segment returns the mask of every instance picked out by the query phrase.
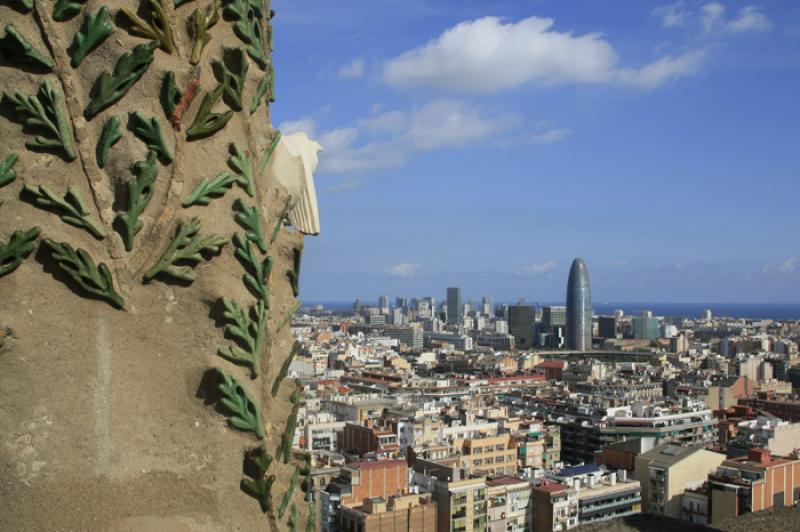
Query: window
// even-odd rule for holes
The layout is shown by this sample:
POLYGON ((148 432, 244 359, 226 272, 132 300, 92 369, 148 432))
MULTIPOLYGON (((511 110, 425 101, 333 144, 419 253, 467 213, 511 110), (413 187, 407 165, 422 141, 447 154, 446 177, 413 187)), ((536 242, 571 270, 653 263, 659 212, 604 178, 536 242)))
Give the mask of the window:
POLYGON ((483 452, 483 448, 481 447, 476 447, 472 449, 472 453, 475 454, 480 454, 483 452))

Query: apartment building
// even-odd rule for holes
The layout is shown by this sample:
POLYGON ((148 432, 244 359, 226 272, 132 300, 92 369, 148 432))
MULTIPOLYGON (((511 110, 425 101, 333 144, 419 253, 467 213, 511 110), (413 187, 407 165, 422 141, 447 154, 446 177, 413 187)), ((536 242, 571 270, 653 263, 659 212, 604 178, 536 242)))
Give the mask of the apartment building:
POLYGON ((487 480, 488 512, 488 532, 525 532, 528 528, 528 516, 530 509, 531 485, 526 481, 508 475, 491 477, 487 480))
POLYGON ((514 475, 517 471, 517 454, 516 443, 510 434, 474 439, 456 440, 452 445, 455 452, 460 453, 462 467, 471 471, 487 474, 503 474, 514 475))
POLYGON ((681 497, 686 490, 699 487, 706 481, 708 474, 716 469, 725 459, 724 454, 708 451, 699 446, 682 446, 670 443, 660 445, 638 456, 635 462, 635 476, 641 485, 643 508, 644 512, 680 519, 682 514, 681 497))
POLYGON ((365 500, 362 505, 353 508, 343 507, 341 511, 341 532, 437 532, 437 506, 430 495, 409 494, 405 495, 392 496, 387 499, 376 497, 365 500))
POLYGON ((558 532, 578 527, 578 502, 576 490, 559 482, 543 480, 538 485, 534 485, 531 490, 531 514, 530 521, 532 525, 531 532, 558 532))
POLYGON ((639 481, 628 478, 626 471, 610 471, 596 464, 588 464, 580 466, 565 468, 556 473, 548 475, 550 479, 560 482, 575 489, 578 503, 578 524, 582 525, 600 522, 635 514, 641 512, 641 490, 639 481))
POLYGON ((438 532, 486 532, 488 521, 488 501, 486 477, 464 478, 463 470, 453 469, 452 479, 437 479, 434 484, 433 497, 438 509, 438 532))
POLYGON ((788 506, 800 502, 800 460, 794 458, 772 455, 768 449, 753 448, 745 456, 724 461, 708 478, 711 507, 711 524, 749 512, 756 512, 775 507, 788 506))

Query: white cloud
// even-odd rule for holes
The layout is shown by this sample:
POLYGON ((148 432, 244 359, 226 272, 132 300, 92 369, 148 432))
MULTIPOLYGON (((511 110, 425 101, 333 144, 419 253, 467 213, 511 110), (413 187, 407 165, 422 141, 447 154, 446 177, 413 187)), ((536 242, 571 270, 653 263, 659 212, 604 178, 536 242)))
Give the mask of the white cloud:
POLYGON ((391 276, 395 277, 408 278, 417 276, 421 273, 422 265, 419 263, 412 263, 404 262, 387 269, 386 272, 391 276))
POLYGON ((767 274, 777 273, 783 275, 789 275, 797 273, 800 273, 800 257, 790 257, 780 262, 777 266, 765 265, 762 269, 762 273, 767 274))
POLYGON ((553 260, 549 260, 544 262, 531 264, 526 266, 522 270, 522 274, 535 275, 540 275, 551 272, 557 267, 558 263, 553 260))
POLYGON ((333 193, 340 193, 355 190, 364 186, 365 182, 363 179, 357 178, 351 178, 331 186, 327 188, 327 191, 333 193))
POLYGON ((690 13, 684 8, 684 2, 680 0, 675 3, 659 7, 653 10, 653 14, 661 18, 663 27, 684 26, 690 13))
POLYGON ((738 33, 752 31, 769 31, 772 27, 772 23, 770 19, 760 11, 760 8, 753 6, 747 6, 739 11, 736 19, 730 21, 726 26, 727 30, 734 33, 738 33))
POLYGON ((725 6, 718 2, 711 2, 702 6, 700 10, 701 11, 700 18, 703 27, 706 32, 711 31, 724 16, 725 6))
POLYGON ((357 79, 363 77, 365 71, 364 60, 360 58, 356 58, 349 63, 340 67, 337 72, 337 77, 340 79, 357 79))
POLYGON ((493 139, 519 124, 519 119, 513 115, 485 115, 480 109, 460 101, 450 100, 436 100, 411 111, 390 110, 378 113, 356 122, 357 126, 340 128, 322 132, 318 140, 325 149, 320 156, 320 171, 332 173, 354 173, 385 170, 403 165, 412 154, 442 148, 465 146, 493 139))
POLYGON ((312 139, 316 137, 316 124, 313 118, 309 117, 303 117, 295 121, 285 121, 279 124, 278 130, 279 129, 283 135, 289 135, 298 132, 306 133, 307 136, 312 139))
MULTIPOLYGON (((629 80, 636 79, 638 73, 647 71, 651 64, 641 69, 621 68, 616 52, 600 33, 577 35, 552 30, 554 19, 531 17, 515 22, 507 22, 498 17, 486 17, 457 24, 423 46, 406 52, 386 63, 383 70, 383 82, 395 87, 411 87, 426 86, 468 92, 492 92, 514 88, 532 82, 549 85, 568 83, 616 83, 631 84, 629 80)), ((687 62, 665 57, 674 62, 670 76, 649 78, 662 83, 696 71, 695 63, 684 73, 677 69, 687 62)), ((652 88, 658 84, 650 83, 633 83, 635 87, 652 88)))
POLYGON ((546 131, 533 133, 528 136, 528 143, 536 145, 544 145, 556 143, 568 137, 571 133, 570 129, 560 128, 556 128, 546 131))
POLYGON ((666 56, 638 70, 620 70, 618 74, 620 79, 626 84, 643 89, 652 89, 671 81, 698 72, 706 60, 706 53, 702 51, 690 51, 678 56, 666 56))

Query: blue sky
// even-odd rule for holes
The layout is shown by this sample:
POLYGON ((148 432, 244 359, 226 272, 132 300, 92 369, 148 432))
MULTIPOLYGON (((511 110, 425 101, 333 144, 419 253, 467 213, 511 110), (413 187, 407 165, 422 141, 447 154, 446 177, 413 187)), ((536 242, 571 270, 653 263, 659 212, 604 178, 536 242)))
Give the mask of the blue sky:
POLYGON ((322 219, 322 235, 306 240, 301 293, 306 301, 350 300, 355 297, 444 295, 445 286, 460 285, 466 298, 492 295, 498 300, 558 301, 564 297, 569 262, 578 255, 587 261, 595 301, 704 302, 799 302, 800 290, 800 6, 796 1, 726 2, 567 1, 274 0, 277 85, 272 121, 285 132, 305 130, 325 146, 316 180, 322 219))

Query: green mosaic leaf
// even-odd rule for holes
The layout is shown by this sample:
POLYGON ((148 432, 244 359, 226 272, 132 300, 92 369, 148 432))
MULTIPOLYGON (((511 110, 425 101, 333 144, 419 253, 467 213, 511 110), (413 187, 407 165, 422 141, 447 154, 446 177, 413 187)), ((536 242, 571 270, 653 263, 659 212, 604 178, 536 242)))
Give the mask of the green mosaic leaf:
POLYGON ((30 12, 33 8, 33 0, 7 0, 7 3, 13 8, 20 12, 25 13, 30 12))
POLYGON ((290 401, 293 405, 284 430, 281 436, 281 440, 278 449, 275 456, 285 464, 289 462, 291 455, 291 449, 293 442, 297 422, 297 418, 301 403, 301 393, 298 388, 291 394, 290 401))
POLYGON ((247 45, 247 53, 262 69, 266 68, 268 61, 268 53, 259 18, 261 18, 260 8, 247 0, 233 0, 225 7, 225 15, 234 20, 234 31, 239 38, 247 45))
POLYGON ((305 528, 305 532, 313 532, 316 528, 316 509, 313 504, 309 504, 308 516, 305 528))
POLYGON ((287 521, 288 526, 290 532, 295 532, 297 524, 298 518, 298 513, 296 505, 293 503, 291 507, 290 515, 287 521))
POLYGON ((104 168, 108 161, 109 154, 111 147, 119 141, 123 137, 119 130, 120 122, 120 118, 114 115, 106 120, 96 147, 96 155, 97 163, 100 168, 104 168))
POLYGON ((82 5, 86 0, 56 0, 53 10, 53 19, 62 22, 71 19, 80 12, 82 5))
POLYGON ((76 284, 88 292, 105 300, 117 308, 122 308, 124 304, 123 298, 114 290, 111 274, 106 265, 102 263, 96 265, 92 258, 82 249, 75 250, 68 244, 64 242, 58 243, 48 239, 43 239, 44 244, 51 249, 53 256, 60 268, 72 278, 76 284))
POLYGON ((18 113, 29 116, 23 121, 25 126, 42 129, 45 133, 26 143, 27 148, 38 149, 63 149, 67 160, 72 162, 77 156, 73 141, 72 133, 64 107, 64 97, 60 88, 50 80, 46 80, 41 84, 37 94, 30 96, 17 92, 13 94, 5 93, 4 97, 9 99, 18 113))
POLYGON ((216 61, 212 63, 212 68, 217 81, 224 86, 223 97, 228 106, 234 110, 239 111, 243 110, 242 101, 243 92, 249 65, 246 55, 239 47, 235 49, 223 51, 223 57, 227 56, 232 60, 234 70, 229 69, 224 59, 221 61, 216 61))
POLYGON ((259 163, 259 174, 263 174, 264 171, 281 138, 281 134, 279 130, 275 130, 275 132, 267 149, 264 153, 259 163))
POLYGON ((38 64, 49 70, 53 69, 54 63, 50 56, 40 52, 27 40, 20 34, 12 24, 5 25, 5 35, 0 40, 0 49, 8 59, 38 64))
POLYGON ((281 519, 283 518, 288 508, 292 498, 296 489, 297 483, 299 476, 299 469, 295 468, 286 490, 283 495, 281 503, 278 509, 278 518, 281 519))
POLYGON ((237 181, 251 198, 255 195, 255 182, 253 176, 253 161, 232 142, 228 148, 231 154, 228 160, 228 164, 235 173, 236 171, 237 181))
POLYGON ((210 40, 211 37, 207 31, 219 21, 219 12, 221 5, 221 0, 212 0, 205 10, 195 9, 190 17, 189 24, 189 32, 193 42, 190 60, 191 64, 195 65, 199 63, 203 50, 210 40))
POLYGON ((149 150, 155 151, 163 162, 167 164, 173 161, 173 157, 162 135, 158 119, 154 117, 148 119, 141 113, 137 111, 129 114, 129 122, 135 135, 146 144, 149 150))
POLYGON ((234 205, 237 211, 234 217, 238 224, 245 229, 247 239, 258 246, 259 250, 263 253, 267 253, 267 246, 265 241, 259 213, 256 207, 248 208, 241 199, 237 199, 234 205))
POLYGON ((294 297, 299 296, 299 282, 301 261, 303 248, 303 244, 301 244, 293 249, 293 269, 287 270, 286 274, 290 281, 294 297))
POLYGON ((133 11, 127 8, 122 7, 119 11, 129 19, 131 26, 129 30, 131 34, 159 42, 161 47, 166 53, 171 54, 175 48, 175 41, 173 29, 170 25, 163 5, 160 0, 149 0, 152 9, 150 12, 151 23, 146 21, 140 17, 133 11))
POLYGON ((174 0, 174 7, 177 7, 175 8, 182 6, 182 5, 190 2, 194 0, 174 0))
POLYGON ((26 231, 19 230, 12 233, 7 243, 0 241, 0 278, 14 271, 33 250, 35 241, 38 237, 40 233, 40 227, 34 227, 26 231))
POLYGON ((76 69, 87 56, 104 42, 113 32, 113 26, 109 19, 108 8, 103 6, 95 13, 87 13, 79 30, 74 36, 69 51, 71 58, 71 66, 76 69))
POLYGON ((90 120, 101 111, 120 100, 128 91, 144 74, 152 62, 154 49, 159 46, 159 41, 153 41, 149 43, 137 45, 131 52, 127 52, 119 58, 112 73, 105 71, 98 78, 94 85, 92 98, 84 113, 85 117, 90 120))
POLYGON ((224 86, 220 84, 211 92, 205 94, 192 124, 185 134, 190 141, 210 136, 225 127, 227 123, 233 115, 233 111, 229 110, 223 113, 216 113, 212 112, 213 107, 218 103, 222 96, 224 90, 224 86))
POLYGON ((162 106, 168 120, 171 120, 177 106, 182 96, 182 92, 177 87, 174 72, 170 71, 165 74, 162 84, 161 99, 162 106))
POLYGON ((211 180, 205 176, 198 186, 182 201, 182 207, 187 208, 193 205, 208 205, 212 199, 223 196, 226 191, 237 181, 236 177, 227 172, 224 172, 219 174, 211 180))
POLYGON ((272 266, 272 258, 268 256, 262 261, 255 253, 249 240, 237 232, 233 238, 235 249, 235 255, 242 263, 246 270, 243 276, 243 282, 248 289, 252 292, 254 296, 264 301, 267 308, 269 308, 269 298, 268 281, 272 266))
POLYGON ((289 354, 283 363, 273 382, 271 393, 272 397, 276 397, 282 382, 287 375, 292 362, 297 354, 300 352, 301 346, 299 342, 295 341, 289 354))
POLYGON ((151 200, 154 190, 154 184, 159 172, 159 168, 156 159, 157 155, 155 151, 150 150, 146 160, 136 162, 131 169, 135 177, 127 182, 128 201, 128 210, 120 212, 116 217, 122 228, 121 235, 127 251, 132 251, 134 238, 142 229, 144 224, 139 218, 151 200))
POLYGON ((24 191, 33 197, 37 206, 57 211, 61 219, 68 224, 87 230, 91 235, 98 239, 104 238, 108 233, 103 226, 91 213, 87 207, 79 191, 70 185, 62 199, 46 185, 29 185, 25 184, 24 191))
POLYGON ((242 479, 240 485, 242 491, 258 500, 262 510, 265 513, 271 510, 272 506, 271 488, 276 479, 276 475, 265 476, 272 462, 272 458, 263 447, 259 447, 248 452, 245 456, 245 470, 251 478, 242 479))
POLYGON ((190 283, 194 281, 193 267, 203 259, 202 253, 210 253, 217 254, 227 241, 224 237, 217 235, 205 235, 199 234, 200 224, 199 218, 193 217, 187 222, 182 220, 177 229, 175 238, 164 252, 157 263, 145 273, 143 280, 146 284, 158 275, 162 273, 190 283), (190 265, 186 265, 187 261, 190 265))
POLYGON ((259 439, 264 439, 264 433, 259 404, 253 400, 244 387, 237 379, 219 368, 218 370, 223 380, 218 387, 223 396, 221 402, 233 415, 228 418, 229 425, 242 431, 251 432, 259 439))
POLYGON ((259 82, 251 103, 250 110, 251 115, 255 113, 266 96, 269 102, 275 102, 274 94, 275 92, 274 75, 274 70, 270 64, 266 72, 259 82))
POLYGON ((268 312, 262 299, 247 311, 236 301, 224 298, 222 300, 225 309, 224 316, 229 322, 225 327, 225 334, 234 339, 238 345, 232 345, 218 350, 218 354, 224 358, 236 364, 247 366, 250 370, 251 378, 255 379, 260 374, 260 361, 265 342, 268 312))
POLYGON ((0 162, 0 188, 9 184, 16 178, 16 173, 13 168, 19 158, 16 153, 13 153, 0 162))

